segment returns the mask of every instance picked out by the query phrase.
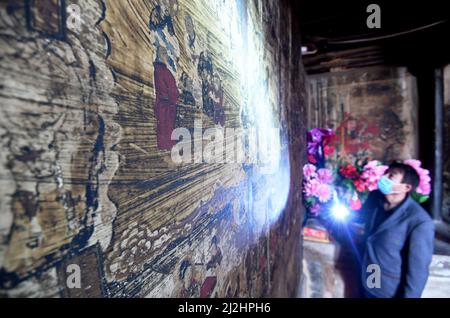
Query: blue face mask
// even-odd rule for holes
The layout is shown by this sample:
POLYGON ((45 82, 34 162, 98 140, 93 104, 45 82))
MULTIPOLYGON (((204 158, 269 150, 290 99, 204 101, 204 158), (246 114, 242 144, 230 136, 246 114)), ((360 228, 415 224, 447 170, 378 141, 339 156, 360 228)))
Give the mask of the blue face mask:
POLYGON ((384 175, 378 180, 377 184, 379 189, 382 193, 386 195, 393 194, 393 187, 396 183, 384 175))

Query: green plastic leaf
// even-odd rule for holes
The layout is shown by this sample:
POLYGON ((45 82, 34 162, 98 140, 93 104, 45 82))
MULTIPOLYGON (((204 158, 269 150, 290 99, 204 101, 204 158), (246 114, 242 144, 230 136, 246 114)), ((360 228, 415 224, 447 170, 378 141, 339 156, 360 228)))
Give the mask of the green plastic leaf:
POLYGON ((418 194, 420 193, 415 192, 414 191, 411 195, 412 198, 416 201, 420 203, 422 203, 426 202, 429 198, 429 196, 418 194))

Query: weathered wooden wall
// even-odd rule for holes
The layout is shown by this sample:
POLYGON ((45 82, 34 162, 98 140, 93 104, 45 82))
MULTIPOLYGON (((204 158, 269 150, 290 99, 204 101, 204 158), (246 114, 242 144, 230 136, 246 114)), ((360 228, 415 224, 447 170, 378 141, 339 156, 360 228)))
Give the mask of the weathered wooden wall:
POLYGON ((352 70, 332 72, 308 76, 308 90, 309 94, 308 121, 309 127, 326 127, 334 129, 339 139, 337 152, 339 156, 352 162, 356 156, 367 156, 386 162, 395 159, 402 159, 417 158, 418 152, 418 123, 417 119, 418 109, 416 79, 404 68, 399 68, 379 66, 364 68, 356 68, 352 70))
POLYGON ((2 296, 124 297, 295 296, 301 270, 301 244, 300 227, 302 212, 299 197, 302 161, 304 157, 305 109, 304 80, 299 53, 297 26, 291 15, 288 1, 163 0, 159 1, 34 0, 1 2, 0 6, 0 177, 0 288, 2 296), (192 163, 177 165, 171 160, 167 131, 177 127, 192 129, 196 119, 203 121, 203 129, 214 126, 254 128, 259 131, 275 126, 281 139, 280 146, 270 150, 279 155, 278 169, 269 173, 261 173, 256 164, 218 164, 192 163), (69 264, 78 264, 81 270, 81 289, 67 287, 69 264), (71 4, 80 5, 80 30, 67 27, 78 21, 75 14, 64 9, 71 4))

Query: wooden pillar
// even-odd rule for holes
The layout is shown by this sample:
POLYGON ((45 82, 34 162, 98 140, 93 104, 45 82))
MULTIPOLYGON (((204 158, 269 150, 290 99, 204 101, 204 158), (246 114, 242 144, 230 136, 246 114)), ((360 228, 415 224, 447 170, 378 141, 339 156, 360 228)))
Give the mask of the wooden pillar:
POLYGON ((433 187, 434 191, 432 200, 432 215, 434 219, 439 220, 442 218, 442 202, 443 162, 443 97, 444 99, 443 90, 443 72, 442 68, 437 68, 434 73, 435 85, 435 100, 434 104, 435 110, 435 153, 434 164, 435 166, 433 180, 433 187))

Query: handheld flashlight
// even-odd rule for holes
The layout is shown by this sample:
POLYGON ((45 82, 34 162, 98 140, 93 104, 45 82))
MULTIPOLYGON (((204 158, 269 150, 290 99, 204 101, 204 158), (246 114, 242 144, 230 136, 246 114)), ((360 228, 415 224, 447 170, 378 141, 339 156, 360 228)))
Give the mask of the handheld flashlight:
POLYGON ((348 216, 350 213, 348 209, 344 205, 339 202, 338 202, 334 204, 332 208, 332 213, 334 218, 340 221, 344 221, 348 216))
POLYGON ((350 212, 348 208, 339 201, 336 191, 334 191, 334 196, 333 201, 334 203, 331 209, 332 216, 337 220, 340 221, 345 221, 350 214, 350 212))

